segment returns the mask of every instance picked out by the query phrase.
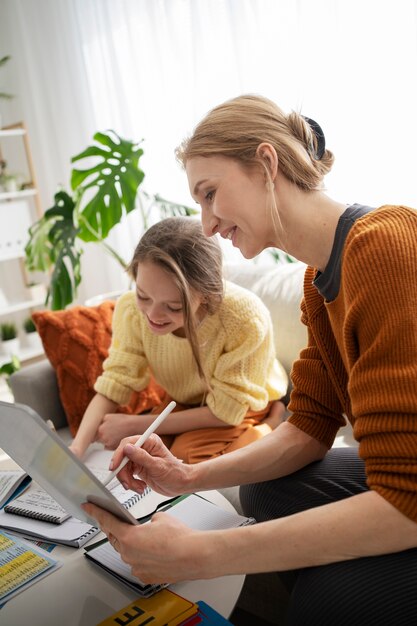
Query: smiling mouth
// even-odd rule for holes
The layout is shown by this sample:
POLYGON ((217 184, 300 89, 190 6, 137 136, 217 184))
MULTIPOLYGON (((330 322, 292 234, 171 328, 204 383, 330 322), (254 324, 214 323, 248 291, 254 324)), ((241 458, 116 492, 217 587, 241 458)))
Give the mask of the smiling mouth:
POLYGON ((236 226, 231 229, 230 230, 225 237, 227 239, 232 240, 237 227, 236 226))
POLYGON ((149 323, 153 326, 160 328, 162 328, 168 325, 169 325, 170 322, 161 322, 161 323, 154 321, 149 318, 148 319, 149 323))

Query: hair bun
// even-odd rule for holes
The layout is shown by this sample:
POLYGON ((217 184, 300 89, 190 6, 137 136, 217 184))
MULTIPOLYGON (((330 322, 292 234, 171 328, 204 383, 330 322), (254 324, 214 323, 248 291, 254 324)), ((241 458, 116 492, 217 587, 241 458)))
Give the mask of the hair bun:
POLYGON ((325 138, 324 133, 322 129, 318 123, 314 120, 305 116, 302 116, 307 123, 308 123, 312 130, 316 138, 317 142, 317 150, 312 149, 311 152, 312 156, 317 160, 320 160, 323 156, 326 148, 325 143, 325 138))

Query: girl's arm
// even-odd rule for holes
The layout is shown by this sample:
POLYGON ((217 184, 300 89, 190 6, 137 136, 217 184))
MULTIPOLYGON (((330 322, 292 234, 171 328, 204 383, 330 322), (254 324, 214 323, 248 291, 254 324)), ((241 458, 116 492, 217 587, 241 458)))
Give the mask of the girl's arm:
POLYGON ((80 458, 81 458, 88 447, 96 438, 97 430, 104 416, 109 412, 115 410, 118 405, 101 394, 97 393, 90 402, 85 412, 77 433, 71 445, 69 446, 73 453, 80 458))
MULTIPOLYGON (((156 415, 148 414, 132 415, 108 413, 103 418, 98 427, 97 438, 107 449, 115 449, 123 438, 132 435, 139 435, 143 433, 155 419, 156 415)), ((207 406, 203 406, 179 411, 171 413, 164 421, 156 431, 160 435, 167 434, 174 435, 198 429, 216 427, 228 427, 230 425, 217 418, 207 406)))

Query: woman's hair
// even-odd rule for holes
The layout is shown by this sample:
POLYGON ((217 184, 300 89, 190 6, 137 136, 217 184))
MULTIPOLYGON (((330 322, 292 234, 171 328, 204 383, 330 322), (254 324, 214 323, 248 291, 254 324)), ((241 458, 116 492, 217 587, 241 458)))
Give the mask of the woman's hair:
POLYGON ((210 385, 205 375, 203 366, 201 362, 200 349, 197 338, 197 329, 198 321, 192 313, 191 304, 192 291, 198 293, 202 299, 202 306, 209 315, 213 314, 221 304, 223 297, 222 253, 216 238, 205 238, 200 221, 190 217, 170 217, 162 220, 148 229, 141 238, 134 252, 133 257, 127 269, 131 276, 136 280, 139 264, 145 262, 151 262, 159 266, 172 276, 175 284, 179 290, 184 318, 184 326, 185 334, 191 345, 193 355, 201 378, 210 390, 210 385))
POLYGON ((330 171, 334 160, 333 154, 326 148, 321 156, 318 144, 324 141, 324 136, 320 139, 315 129, 315 124, 310 125, 306 118, 294 111, 287 115, 274 103, 266 98, 253 95, 244 95, 225 102, 211 110, 195 129, 191 137, 185 140, 176 150, 176 157, 184 166, 189 159, 198 156, 206 157, 216 155, 230 157, 250 167, 261 166, 266 174, 268 181, 272 179, 267 165, 256 152, 259 145, 265 142, 270 143, 277 152, 280 171, 291 181, 303 190, 308 191, 321 188, 324 175, 330 171))

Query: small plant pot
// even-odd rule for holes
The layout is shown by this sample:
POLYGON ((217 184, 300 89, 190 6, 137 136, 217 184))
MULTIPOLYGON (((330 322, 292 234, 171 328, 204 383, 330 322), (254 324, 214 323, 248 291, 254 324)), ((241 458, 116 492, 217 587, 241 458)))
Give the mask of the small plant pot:
POLYGON ((6 192, 11 192, 13 193, 18 191, 18 187, 16 179, 12 178, 9 178, 4 185, 6 192))
POLYGON ((10 357, 10 358, 14 355, 18 355, 20 347, 20 343, 19 338, 16 338, 5 341, 3 340, 0 345, 1 345, 1 350, 2 354, 3 354, 10 357))
POLYGON ((35 284, 27 286, 27 291, 29 299, 38 301, 43 300, 43 302, 46 298, 46 289, 44 284, 40 283, 41 284, 35 284))
POLYGON ((41 348, 42 347, 42 343, 39 334, 36 332, 25 333, 25 341, 26 347, 32 350, 37 350, 41 348))

